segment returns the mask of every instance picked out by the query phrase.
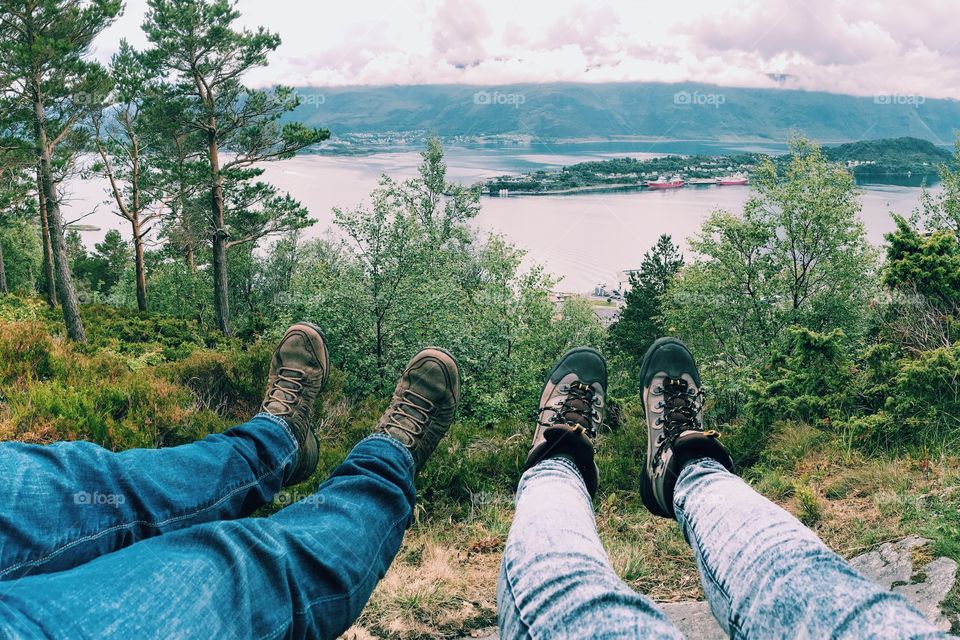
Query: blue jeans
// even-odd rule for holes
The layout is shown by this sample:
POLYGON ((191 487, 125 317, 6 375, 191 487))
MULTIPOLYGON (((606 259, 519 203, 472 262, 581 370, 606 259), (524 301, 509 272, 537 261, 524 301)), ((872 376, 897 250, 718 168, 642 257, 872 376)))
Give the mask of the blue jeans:
POLYGON ((295 460, 298 444, 283 421, 262 413, 244 425, 182 447, 112 453, 89 443, 66 443, 44 446, 4 443, 0 447, 0 595, 0 637, 125 638, 157 637, 214 638, 336 637, 352 624, 397 552, 411 517, 415 498, 413 458, 401 444, 382 434, 362 440, 315 493, 267 518, 244 517, 274 498, 295 460))
MULTIPOLYGON (((678 479, 674 500, 677 520, 696 557, 706 597, 717 620, 732 638, 946 638, 901 596, 884 590, 858 573, 791 515, 761 496, 716 461, 701 458, 685 466, 678 479)), ((574 464, 563 457, 544 460, 523 475, 518 489, 514 522, 505 548, 497 594, 501 638, 682 638, 681 633, 650 599, 631 590, 614 572, 597 533, 590 497, 574 464)))

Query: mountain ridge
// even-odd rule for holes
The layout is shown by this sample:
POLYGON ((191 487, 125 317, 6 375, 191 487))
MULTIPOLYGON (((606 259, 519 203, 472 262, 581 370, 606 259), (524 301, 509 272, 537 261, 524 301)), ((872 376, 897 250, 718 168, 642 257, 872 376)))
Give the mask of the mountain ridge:
POLYGON ((552 83, 491 86, 475 85, 410 85, 297 88, 302 104, 288 118, 331 128, 334 134, 425 131, 444 136, 526 135, 541 139, 626 136, 713 141, 783 141, 796 131, 825 143, 840 143, 868 139, 912 136, 943 145, 951 145, 960 129, 960 101, 885 94, 869 97, 797 90, 736 88, 698 83, 552 83))

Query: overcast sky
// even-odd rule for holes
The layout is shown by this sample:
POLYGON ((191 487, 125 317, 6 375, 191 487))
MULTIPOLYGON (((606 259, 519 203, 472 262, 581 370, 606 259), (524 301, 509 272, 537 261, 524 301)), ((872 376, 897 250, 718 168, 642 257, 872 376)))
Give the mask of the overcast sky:
MULTIPOLYGON (((865 95, 889 94, 960 99, 960 36, 957 0, 660 0, 656 2, 616 0, 240 0, 238 4, 244 26, 264 25, 281 36, 284 43, 272 57, 269 69, 252 74, 247 81, 256 85, 280 83, 298 86, 373 84, 462 83, 491 85, 521 82, 698 81, 732 86, 785 87, 865 95)), ((147 0, 128 0, 125 15, 98 40, 97 57, 107 59, 124 36, 137 46, 146 45, 140 28, 147 0)))

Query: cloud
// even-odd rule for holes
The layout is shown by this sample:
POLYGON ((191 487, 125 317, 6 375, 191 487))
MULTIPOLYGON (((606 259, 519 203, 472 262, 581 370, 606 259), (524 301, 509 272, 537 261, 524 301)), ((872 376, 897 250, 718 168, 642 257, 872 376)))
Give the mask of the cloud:
POLYGON ((464 67, 476 64, 485 59, 485 39, 491 35, 492 31, 482 6, 472 0, 445 0, 436 11, 433 24, 433 37, 432 41, 434 53, 441 59, 457 67, 464 67))
POLYGON ((784 84, 804 88, 860 94, 895 93, 953 98, 960 97, 960 49, 957 38, 942 26, 943 20, 937 19, 949 8, 940 0, 913 0, 909 3, 879 2, 851 2, 847 0, 769 0, 741 7, 738 11, 702 16, 682 27, 697 57, 718 56, 742 68, 753 67, 775 78, 785 76, 784 84))
MULTIPOLYGON (((949 16, 955 14, 954 0, 769 0, 677 0, 670 2, 599 0, 420 0, 413 2, 370 0, 318 4, 312 0, 289 0, 268 3, 257 0, 240 0, 238 4, 244 26, 264 25, 281 35, 284 43, 270 58, 270 68, 251 73, 247 80, 253 84, 334 85, 361 84, 468 83, 488 85, 521 82, 701 81, 733 86, 788 87, 867 95, 887 93, 960 98, 960 45, 949 16)), ((146 0, 129 0, 126 15, 97 41, 97 56, 106 61, 122 36, 141 46, 146 43, 139 31, 146 0)))

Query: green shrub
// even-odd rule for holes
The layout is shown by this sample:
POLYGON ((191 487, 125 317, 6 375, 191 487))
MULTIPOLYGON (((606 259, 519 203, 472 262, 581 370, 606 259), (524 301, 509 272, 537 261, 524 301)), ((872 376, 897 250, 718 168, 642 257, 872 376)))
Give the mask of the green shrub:
POLYGON ((54 366, 52 353, 53 343, 45 326, 38 322, 12 322, 0 321, 0 384, 5 392, 12 385, 25 383, 29 380, 50 378, 54 366))
POLYGON ((751 399, 748 403, 747 412, 768 424, 778 421, 791 420, 815 424, 828 424, 830 420, 842 414, 848 402, 853 370, 853 364, 847 353, 844 333, 838 329, 825 334, 800 327, 791 327, 788 332, 787 341, 782 350, 775 351, 761 374, 761 380, 753 387, 751 399))
POLYGON ((258 343, 246 350, 234 349, 219 351, 198 349, 182 360, 164 365, 160 369, 169 380, 185 386, 193 392, 198 408, 211 410, 221 415, 244 419, 255 413, 262 399, 273 345, 258 343))
POLYGON ((82 307, 82 314, 90 345, 85 349, 90 353, 103 349, 109 349, 125 356, 135 357, 152 352, 157 353, 165 360, 173 361, 183 359, 199 348, 213 348, 227 346, 235 343, 201 327, 194 321, 102 305, 87 305, 82 307))
POLYGON ((797 501, 799 511, 798 518, 802 523, 809 527, 814 527, 822 520, 822 506, 819 498, 812 488, 804 485, 798 485, 795 489, 795 494, 797 501))
POLYGON ((799 462, 826 440, 825 433, 805 423, 785 422, 778 422, 774 427, 768 439, 768 443, 760 457, 762 462, 769 467, 792 471, 799 462))
POLYGON ((874 453, 923 448, 950 450, 960 441, 960 345, 927 350, 908 356, 901 356, 891 345, 879 345, 868 350, 863 373, 860 377, 863 395, 869 402, 863 413, 846 418, 841 426, 849 431, 858 446, 874 453), (877 406, 872 411, 870 405, 877 406))

